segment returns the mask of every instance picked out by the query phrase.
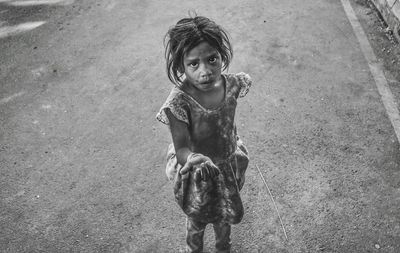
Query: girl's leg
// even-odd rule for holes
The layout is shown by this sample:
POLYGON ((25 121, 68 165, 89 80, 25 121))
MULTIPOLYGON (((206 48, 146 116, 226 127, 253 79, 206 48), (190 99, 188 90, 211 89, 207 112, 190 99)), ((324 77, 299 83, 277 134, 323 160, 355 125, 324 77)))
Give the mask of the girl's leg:
POLYGON ((193 220, 194 219, 187 218, 187 233, 186 237, 187 247, 187 252, 194 253, 199 253, 203 251, 203 242, 204 232, 207 224, 205 223, 193 220))
POLYGON ((214 223, 213 226, 215 234, 216 246, 216 252, 221 253, 229 253, 231 248, 231 242, 230 238, 231 230, 231 225, 226 223, 214 223))

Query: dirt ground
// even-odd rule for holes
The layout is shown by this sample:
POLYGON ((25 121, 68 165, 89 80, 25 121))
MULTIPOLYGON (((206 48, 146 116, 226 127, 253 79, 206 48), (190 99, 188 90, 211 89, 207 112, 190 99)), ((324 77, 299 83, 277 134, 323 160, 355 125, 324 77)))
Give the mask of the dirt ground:
MULTIPOLYGON (((283 1, 279 0, 229 1, 151 1, 103 0, 51 1, 42 5, 12 6, 13 0, 0 2, 0 28, 33 21, 44 21, 43 25, 33 30, 0 38, 0 142, 0 252, 181 252, 185 245, 185 217, 173 199, 172 188, 164 173, 166 147, 171 141, 167 127, 155 121, 155 115, 172 87, 165 74, 162 39, 169 26, 192 10, 212 18, 228 30, 234 47, 234 60, 228 72, 247 72, 252 76, 254 84, 248 95, 239 102, 237 124, 239 132, 250 151, 251 159, 242 196, 246 212, 242 222, 232 230, 233 252, 400 252, 400 158, 399 145, 366 62, 340 1, 325 0, 283 1), (287 234, 286 239, 267 190, 255 166, 260 168, 274 197, 287 234)), ((352 4, 383 68, 393 94, 400 102, 400 47, 385 30, 385 26, 366 1, 354 0, 352 4)), ((207 228, 205 250, 212 253, 214 241, 211 228, 207 228)))

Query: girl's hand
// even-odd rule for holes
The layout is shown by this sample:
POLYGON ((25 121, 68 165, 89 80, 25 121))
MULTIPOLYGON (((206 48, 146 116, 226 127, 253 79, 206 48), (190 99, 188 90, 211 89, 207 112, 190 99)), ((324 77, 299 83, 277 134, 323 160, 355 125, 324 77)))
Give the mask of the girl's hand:
POLYGON ((220 172, 219 171, 218 167, 214 164, 210 158, 201 154, 196 153, 192 153, 187 157, 187 161, 180 171, 180 174, 185 174, 190 170, 195 167, 195 174, 194 176, 196 180, 200 179, 206 180, 209 178, 213 178, 218 176, 220 172))

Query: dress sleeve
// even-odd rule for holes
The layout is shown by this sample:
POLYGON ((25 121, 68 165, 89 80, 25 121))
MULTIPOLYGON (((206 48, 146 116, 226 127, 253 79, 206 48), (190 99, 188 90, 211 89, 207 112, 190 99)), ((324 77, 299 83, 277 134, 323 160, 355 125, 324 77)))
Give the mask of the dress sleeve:
POLYGON ((169 125, 169 121, 165 111, 167 109, 169 109, 172 114, 173 114, 175 118, 187 124, 189 124, 188 113, 188 106, 186 102, 186 101, 181 94, 175 90, 177 88, 174 88, 163 105, 160 109, 156 116, 156 119, 162 123, 169 125))
POLYGON ((244 97, 248 92, 252 84, 252 80, 250 76, 251 75, 249 75, 245 73, 241 72, 237 74, 236 73, 236 77, 238 81, 239 87, 240 85, 239 97, 244 97))

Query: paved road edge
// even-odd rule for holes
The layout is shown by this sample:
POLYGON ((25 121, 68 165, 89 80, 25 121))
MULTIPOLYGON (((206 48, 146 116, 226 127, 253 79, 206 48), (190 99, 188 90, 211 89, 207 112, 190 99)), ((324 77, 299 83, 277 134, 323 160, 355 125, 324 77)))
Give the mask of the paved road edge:
POLYGON ((400 0, 371 0, 372 2, 380 13, 385 21, 393 32, 394 35, 399 43, 400 43, 400 0))

